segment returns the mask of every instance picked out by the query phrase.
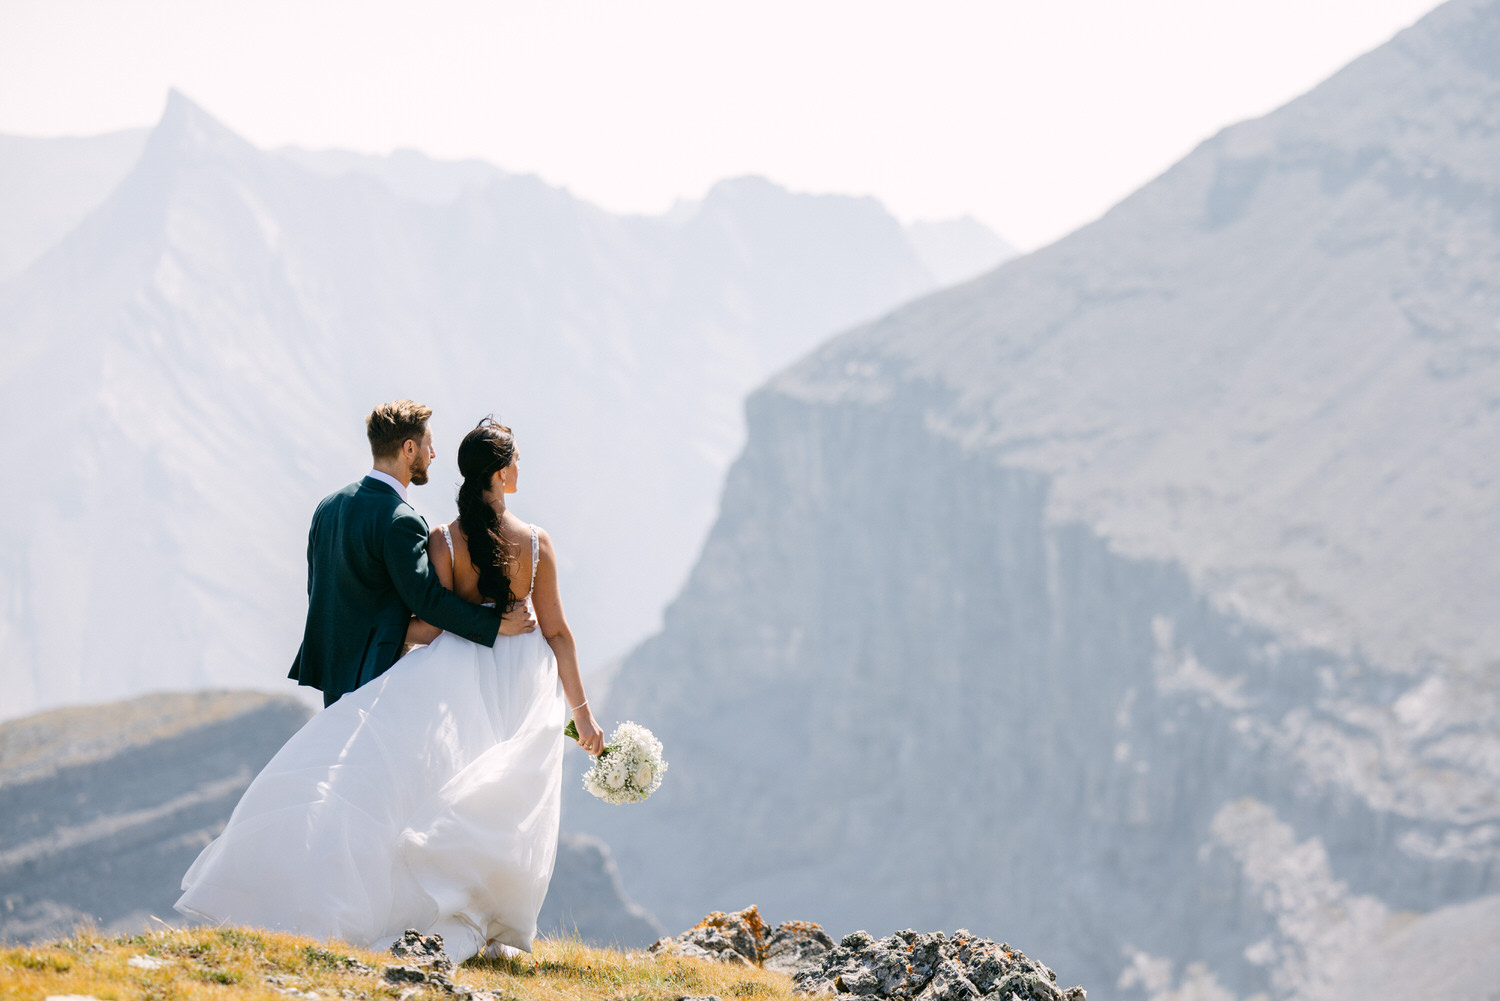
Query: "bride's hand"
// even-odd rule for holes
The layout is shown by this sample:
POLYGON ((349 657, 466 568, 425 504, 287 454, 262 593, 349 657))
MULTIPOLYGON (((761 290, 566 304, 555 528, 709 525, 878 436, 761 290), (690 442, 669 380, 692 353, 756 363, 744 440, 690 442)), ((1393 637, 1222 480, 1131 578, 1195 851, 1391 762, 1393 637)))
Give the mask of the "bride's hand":
POLYGON ((573 713, 573 720, 579 735, 577 743, 591 755, 597 756, 604 747, 604 737, 602 729, 596 723, 589 708, 585 706, 573 713))

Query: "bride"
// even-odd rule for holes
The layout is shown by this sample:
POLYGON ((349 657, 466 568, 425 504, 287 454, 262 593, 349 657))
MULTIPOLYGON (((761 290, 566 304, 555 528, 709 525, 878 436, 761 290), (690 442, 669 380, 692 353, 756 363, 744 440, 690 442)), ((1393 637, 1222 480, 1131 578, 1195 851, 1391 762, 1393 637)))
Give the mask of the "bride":
POLYGON ((498 639, 490 649, 413 619, 406 642, 421 646, 374 679, 317 714, 285 745, 249 786, 221 835, 206 847, 185 875, 177 910, 216 923, 251 925, 384 949, 408 928, 440 933, 455 963, 481 952, 498 956, 504 947, 529 951, 555 860, 559 819, 564 709, 571 708, 582 746, 597 755, 604 738, 586 702, 573 642, 559 598, 556 557, 547 534, 510 513, 504 498, 517 490, 518 458, 511 430, 488 417, 466 435, 457 452, 462 481, 457 521, 431 531, 427 548, 442 585, 473 604, 495 596, 530 602, 539 630, 498 639))

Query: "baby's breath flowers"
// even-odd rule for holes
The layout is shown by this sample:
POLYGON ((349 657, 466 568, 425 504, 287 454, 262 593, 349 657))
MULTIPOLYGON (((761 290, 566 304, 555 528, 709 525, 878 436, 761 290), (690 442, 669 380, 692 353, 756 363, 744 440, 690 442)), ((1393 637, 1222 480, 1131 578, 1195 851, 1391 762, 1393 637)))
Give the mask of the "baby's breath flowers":
MULTIPOLYGON (((646 728, 628 720, 618 726, 583 778, 584 789, 598 798, 613 804, 643 801, 656 791, 668 766, 662 756, 662 743, 646 728)), ((579 732, 571 719, 564 728, 565 735, 577 741, 579 732)))

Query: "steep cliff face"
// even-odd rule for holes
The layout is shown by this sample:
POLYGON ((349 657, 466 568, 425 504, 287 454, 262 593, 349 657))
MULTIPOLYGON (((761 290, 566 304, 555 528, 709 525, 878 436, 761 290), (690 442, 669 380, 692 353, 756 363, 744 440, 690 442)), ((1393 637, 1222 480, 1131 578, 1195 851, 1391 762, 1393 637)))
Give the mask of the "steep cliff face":
POLYGON ((650 724, 666 743, 670 780, 646 808, 607 812, 577 796, 573 823, 607 828, 628 883, 671 926, 727 896, 846 929, 962 925, 1049 956, 1063 979, 1099 985, 1102 996, 1335 996, 1332 980, 1392 934, 1399 916, 1500 892, 1500 571, 1500 492, 1491 463, 1500 450, 1500 234, 1499 3, 1454 2, 1275 115, 1225 131, 1091 227, 967 286, 930 297, 830 343, 751 399, 751 440, 727 481, 719 520, 663 631, 624 662, 605 712, 650 724))
POLYGON ((1289 646, 1270 631, 1218 610, 1174 563, 1122 557, 1087 527, 1048 521, 1048 479, 1009 468, 923 427, 923 406, 821 406, 766 393, 754 405, 752 443, 730 477, 724 514, 664 632, 634 653, 612 687, 610 712, 650 722, 669 749, 670 780, 647 807, 606 813, 579 801, 569 822, 610 832, 631 886, 671 925, 712 899, 754 899, 769 912, 806 914, 833 927, 968 926, 1052 956, 1064 978, 1111 985, 1141 964, 1205 962, 1221 984, 1244 994, 1267 988, 1282 996, 1312 985, 1383 932, 1391 915, 1499 890, 1493 858, 1475 841, 1495 819, 1484 757, 1495 747, 1494 717, 1437 719, 1427 745, 1403 737, 1401 719, 1434 685, 1313 647, 1289 646), (1457 752, 1481 767, 1453 768, 1457 752))

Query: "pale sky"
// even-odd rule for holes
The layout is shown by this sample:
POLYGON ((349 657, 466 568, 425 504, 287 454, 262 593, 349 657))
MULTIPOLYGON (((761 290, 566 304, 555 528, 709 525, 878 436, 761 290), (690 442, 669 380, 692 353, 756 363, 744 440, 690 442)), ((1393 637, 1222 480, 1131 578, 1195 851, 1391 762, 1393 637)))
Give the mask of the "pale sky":
POLYGON ((1024 250, 1048 243, 1096 216, 1225 125, 1272 110, 1439 5, 1433 0, 998 0, 987 2, 843 0, 530 0, 150 0, 0 0, 0 133, 75 136, 151 124, 173 85, 259 147, 292 144, 383 152, 409 146, 439 157, 480 157, 511 171, 531 172, 613 211, 658 212, 678 198, 698 198, 717 179, 755 172, 799 191, 874 195, 905 221, 973 214, 1024 250))

